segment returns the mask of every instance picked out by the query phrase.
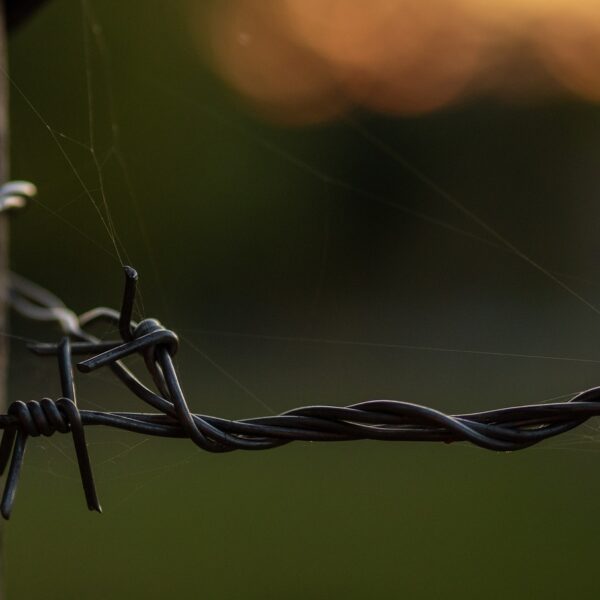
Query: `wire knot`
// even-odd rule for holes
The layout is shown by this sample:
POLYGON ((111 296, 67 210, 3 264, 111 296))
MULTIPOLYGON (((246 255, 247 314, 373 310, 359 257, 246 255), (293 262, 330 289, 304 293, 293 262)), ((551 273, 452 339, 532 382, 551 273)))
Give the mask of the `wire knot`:
POLYGON ((156 348, 160 345, 165 347, 170 356, 174 356, 178 352, 179 342, 178 336, 172 331, 165 328, 157 319, 148 318, 141 321, 133 330, 132 335, 134 340, 140 340, 144 342, 145 348, 145 353, 149 354, 155 359, 156 348))
POLYGON ((47 437, 52 435, 56 432, 67 433, 71 430, 70 425, 69 416, 72 412, 72 408, 65 408, 65 404, 70 404, 77 409, 72 401, 64 398, 59 399, 55 402, 48 398, 44 398, 40 402, 33 400, 25 402, 19 400, 12 402, 8 409, 8 414, 16 418, 18 429, 29 436, 36 437, 42 435, 47 437))
POLYGON ((81 372, 89 372, 114 363, 135 353, 140 353, 144 355, 147 364, 155 363, 157 359, 157 353, 160 348, 164 348, 171 357, 177 352, 179 341, 178 336, 172 331, 167 329, 156 319, 145 319, 133 328, 130 339, 76 365, 81 372))
POLYGON ((68 398, 60 398, 55 401, 45 398, 40 401, 13 401, 6 412, 14 419, 14 423, 4 430, 0 444, 0 475, 2 475, 10 461, 9 473, 0 503, 0 511, 7 520, 10 516, 28 437, 50 436, 57 432, 72 434, 82 482, 89 510, 101 511, 95 488, 81 415, 75 402, 68 398))

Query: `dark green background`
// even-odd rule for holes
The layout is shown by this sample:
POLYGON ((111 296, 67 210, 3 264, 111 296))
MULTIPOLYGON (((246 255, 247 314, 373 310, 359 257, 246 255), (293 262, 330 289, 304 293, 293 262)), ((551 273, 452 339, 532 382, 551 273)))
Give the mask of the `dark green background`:
MULTIPOLYGON (((371 398, 405 399, 453 412, 540 401, 598 384, 598 364, 304 341, 308 338, 598 359, 599 316, 513 254, 411 216, 391 205, 400 204, 476 235, 491 239, 398 163, 358 135, 357 121, 593 303, 600 303, 599 271, 600 111, 565 98, 515 106, 483 98, 425 117, 406 120, 356 113, 333 124, 291 129, 263 122, 207 68, 193 41, 185 2, 92 2, 106 49, 99 52, 78 2, 52 1, 10 39, 10 72, 16 86, 11 88, 12 176, 34 180, 41 190, 36 204, 12 221, 12 265, 18 271, 51 288, 78 311, 100 304, 118 305, 123 277, 105 228, 46 126, 89 144, 86 69, 91 78, 96 153, 102 161, 115 141, 111 124, 117 123, 126 178, 113 153, 102 168, 107 200, 127 258, 141 272, 143 311, 181 333, 180 372, 192 410, 232 417, 258 415, 312 403, 348 404, 371 398)), ((100 429, 87 432, 104 514, 86 512, 69 437, 59 435, 31 443, 12 520, 5 528, 5 575, 9 598, 368 598, 597 598, 597 566, 600 433, 593 422, 566 437, 517 454, 493 454, 465 445, 297 444, 265 453, 204 454, 187 441, 151 439, 100 429)), ((12 349, 10 399, 29 399, 59 393, 54 363, 31 358, 17 340, 12 349)), ((113 410, 142 408, 104 374, 79 379, 80 404, 113 410)), ((97 201, 99 180, 89 151, 59 136, 66 153, 97 201)), ((13 334, 53 340, 58 332, 14 318, 13 334)))

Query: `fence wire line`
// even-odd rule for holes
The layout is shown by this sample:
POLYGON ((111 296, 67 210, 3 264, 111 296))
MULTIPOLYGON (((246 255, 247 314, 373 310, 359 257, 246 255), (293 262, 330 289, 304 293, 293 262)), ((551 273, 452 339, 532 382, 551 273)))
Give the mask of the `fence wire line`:
MULTIPOLYGON (((203 450, 219 453, 237 450, 266 450, 297 441, 328 442, 356 440, 441 442, 468 442, 492 451, 513 451, 523 449, 573 429, 600 413, 600 386, 581 392, 568 401, 518 406, 466 414, 449 415, 433 408, 396 400, 371 400, 343 407, 318 405, 301 407, 276 415, 237 420, 191 413, 177 375, 174 359, 179 343, 178 336, 152 317, 135 322, 133 316, 138 276, 134 268, 126 266, 124 290, 120 310, 98 306, 78 316, 50 291, 16 274, 10 275, 9 300, 12 308, 27 318, 56 324, 63 333, 57 343, 34 342, 27 345, 37 355, 57 355, 62 396, 57 399, 44 398, 40 401, 14 401, 0 417, 0 476, 8 472, 0 504, 0 512, 5 519, 10 518, 28 437, 52 436, 56 431, 72 435, 87 506, 91 510, 101 511, 85 438, 85 426, 102 425, 150 436, 188 438, 203 450), (73 357, 82 357, 75 367, 84 374, 106 367, 134 395, 152 408, 155 412, 119 412, 79 409, 75 392, 73 357), (141 354, 155 389, 148 388, 122 361, 133 354, 141 354), (89 328, 98 322, 117 326, 121 339, 102 340, 90 333, 89 328)), ((23 206, 25 199, 35 194, 35 186, 26 182, 13 182, 0 189, 0 211, 23 206)))

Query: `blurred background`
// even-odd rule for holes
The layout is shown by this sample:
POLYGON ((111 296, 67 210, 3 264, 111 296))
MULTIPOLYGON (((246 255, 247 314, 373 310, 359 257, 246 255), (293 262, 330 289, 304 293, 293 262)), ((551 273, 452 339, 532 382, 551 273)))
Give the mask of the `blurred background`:
MULTIPOLYGON (((11 224, 12 268, 59 294, 76 311, 120 302, 123 262, 141 272, 140 315, 157 317, 184 340, 177 359, 192 410, 231 418, 272 414, 305 404, 346 404, 377 398, 408 400, 455 413, 560 398, 598 384, 600 127, 600 10, 595 2, 354 0, 82 1, 51 0, 10 39, 12 176, 36 182, 40 198, 11 224), (546 270, 538 270, 502 242, 502 237, 546 270)), ((5 529, 8 598, 284 598, 337 597, 479 598, 596 597, 596 506, 600 484, 598 424, 593 422, 564 437, 516 454, 494 454, 465 445, 357 443, 297 444, 264 453, 205 454, 186 441, 152 439, 98 428, 87 432, 104 515, 85 510, 70 438, 60 435, 31 442, 12 520, 5 529)), ((59 393, 55 363, 30 357, 21 341, 13 340, 9 398, 26 400, 59 393)), ((144 410, 104 373, 78 379, 80 405, 111 410, 144 410)), ((13 318, 11 334, 54 341, 58 332, 13 318)))

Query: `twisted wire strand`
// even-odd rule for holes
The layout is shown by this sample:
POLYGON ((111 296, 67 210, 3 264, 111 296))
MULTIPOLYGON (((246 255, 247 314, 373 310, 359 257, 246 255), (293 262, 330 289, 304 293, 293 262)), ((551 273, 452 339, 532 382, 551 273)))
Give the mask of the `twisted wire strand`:
MULTIPOLYGON (((20 276, 11 274, 9 297, 12 307, 26 318, 57 324, 64 334, 59 343, 33 343, 29 348, 38 355, 57 355, 62 397, 28 402, 14 401, 0 418, 0 476, 9 468, 0 504, 0 512, 7 520, 11 513, 28 438, 58 432, 72 435, 87 506, 91 510, 101 511, 85 440, 85 426, 103 425, 149 436, 188 438, 203 450, 222 453, 237 450, 265 450, 297 441, 331 442, 357 440, 441 442, 468 442, 492 451, 511 451, 523 449, 575 428, 594 416, 600 416, 600 386, 581 392, 567 402, 518 406, 468 414, 450 415, 429 407, 395 400, 371 400, 348 406, 305 406, 277 415, 238 420, 191 413, 179 382, 173 358, 178 350, 178 336, 155 319, 132 320, 138 276, 134 269, 126 266, 124 290, 120 310, 98 306, 78 316, 50 291, 20 276), (130 392, 156 412, 116 412, 78 409, 72 363, 75 356, 84 357, 76 366, 84 374, 100 368, 109 368, 130 392), (122 361, 133 354, 141 354, 156 390, 146 387, 122 361), (100 321, 118 328, 120 340, 102 340, 90 333, 89 328, 100 321)), ((0 188, 0 212, 23 208, 36 191, 34 184, 23 181, 8 182, 0 188)))
POLYGON ((84 426, 102 425, 150 436, 188 438, 203 450, 220 453, 236 450, 264 450, 297 441, 333 442, 354 440, 452 442, 470 442, 487 450, 510 451, 523 449, 577 427, 592 417, 600 415, 600 386, 578 394, 568 402, 528 405, 467 414, 449 415, 433 408, 395 400, 371 400, 348 406, 308 406, 294 409, 278 415, 235 420, 191 413, 179 382, 174 361, 178 346, 178 336, 155 319, 145 319, 137 323, 132 318, 138 275, 132 267, 125 267, 125 286, 120 310, 98 307, 78 316, 53 294, 21 277, 12 276, 10 295, 12 307, 27 318, 58 323, 64 335, 60 343, 33 343, 28 347, 38 355, 58 355, 63 398, 53 401, 45 398, 40 402, 13 402, 6 415, 0 415, 0 427, 4 432, 0 448, 0 475, 12 457, 0 510, 6 519, 10 515, 27 436, 51 435, 56 431, 73 435, 86 501, 90 509, 100 511, 85 441, 84 426), (74 356, 88 357, 76 364, 81 374, 108 367, 127 389, 157 412, 116 412, 79 409, 76 402, 72 363, 74 356), (134 354, 141 354, 156 388, 156 392, 145 385, 121 361, 134 354), (99 322, 110 323, 118 328, 121 340, 101 340, 87 331, 91 325, 99 322))

